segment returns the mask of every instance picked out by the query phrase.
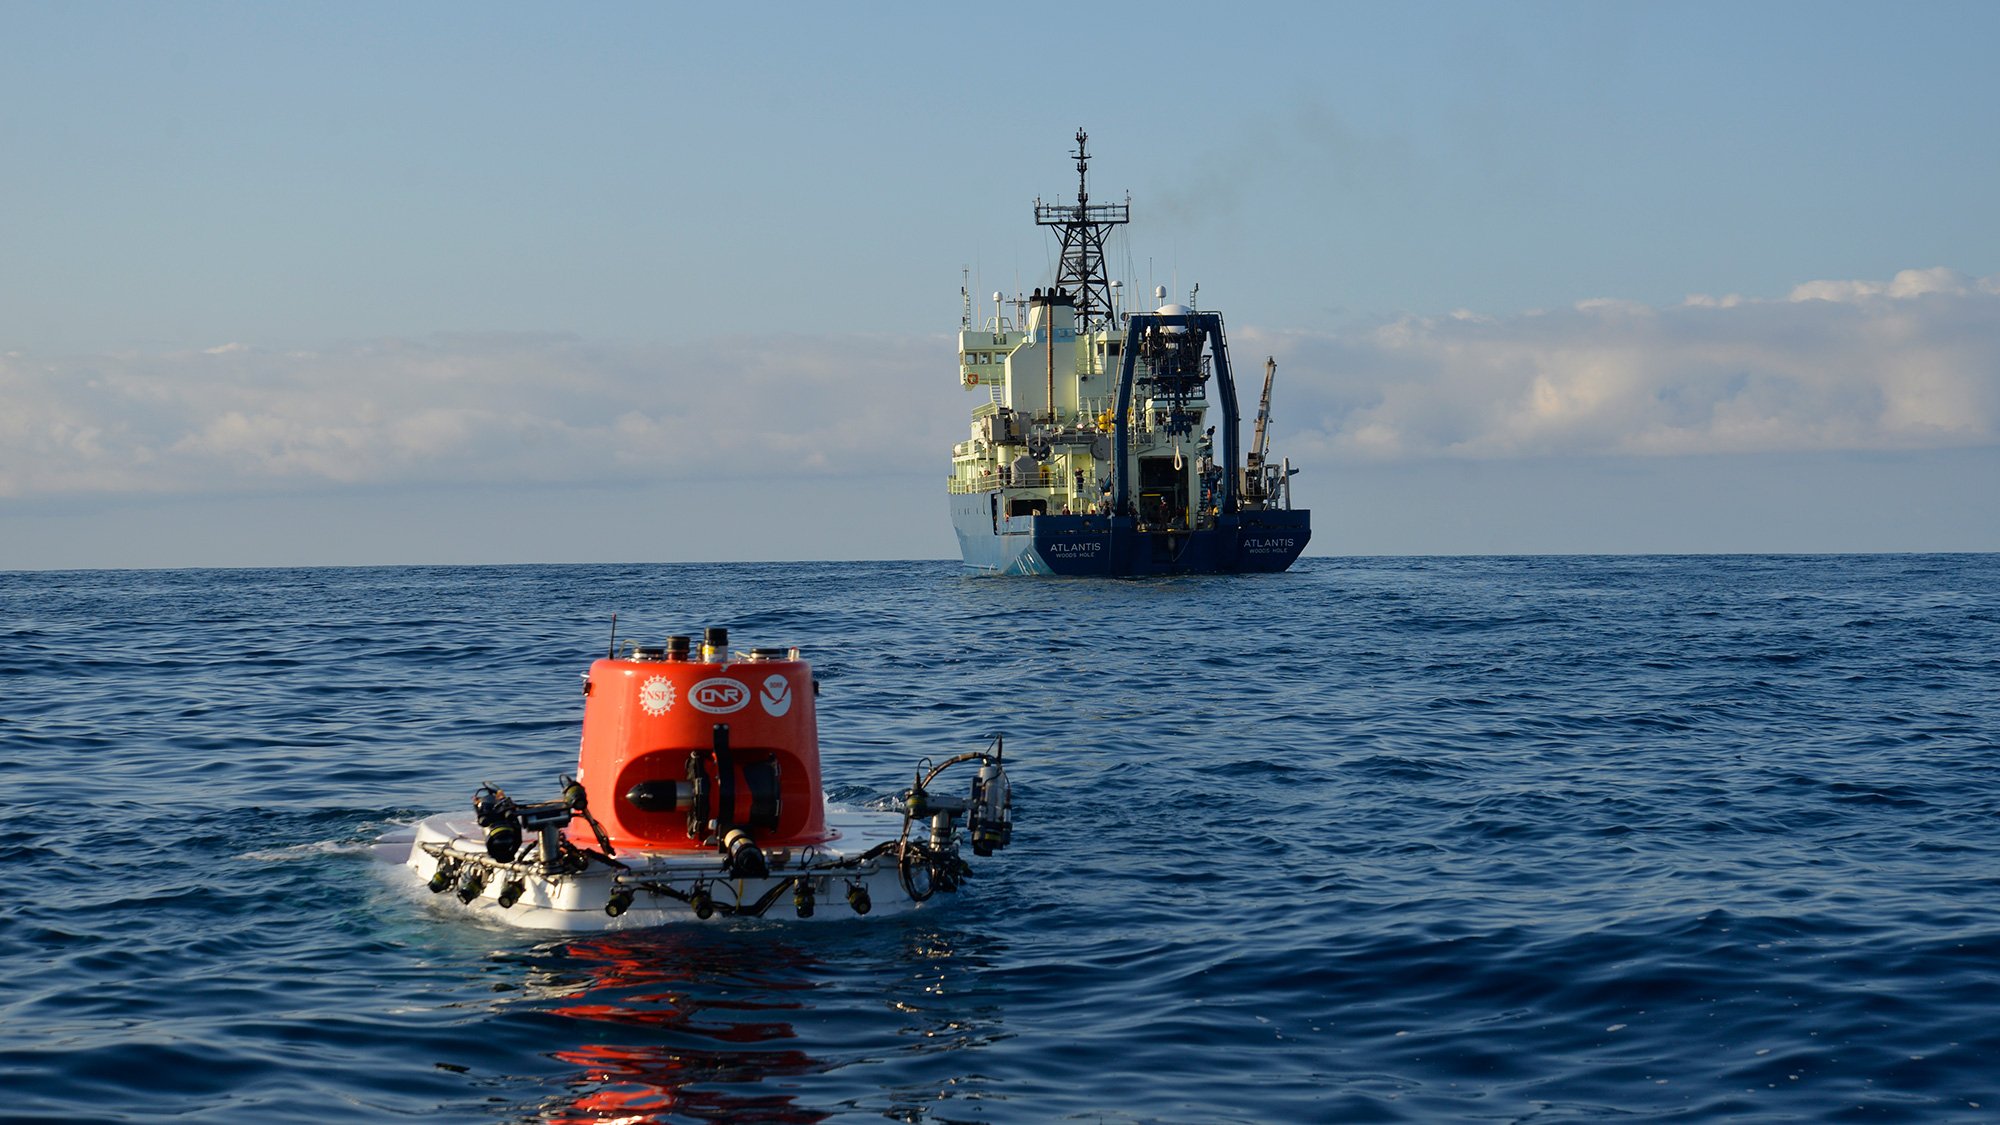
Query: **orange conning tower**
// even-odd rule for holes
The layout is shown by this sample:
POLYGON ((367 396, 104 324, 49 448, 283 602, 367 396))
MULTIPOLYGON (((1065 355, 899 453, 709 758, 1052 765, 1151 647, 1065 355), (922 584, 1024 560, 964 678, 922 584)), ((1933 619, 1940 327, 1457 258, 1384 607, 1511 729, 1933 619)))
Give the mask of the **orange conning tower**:
MULTIPOLYGON (((743 829, 763 848, 814 844, 832 838, 825 825, 811 668, 794 650, 752 650, 750 660, 729 660, 724 631, 713 629, 698 655, 689 653, 686 638, 671 638, 667 648, 639 648, 628 657, 595 660, 588 675, 578 777, 588 793, 589 806, 618 849, 712 849, 729 829, 743 829)), ((587 829, 578 843, 591 844, 587 829)))

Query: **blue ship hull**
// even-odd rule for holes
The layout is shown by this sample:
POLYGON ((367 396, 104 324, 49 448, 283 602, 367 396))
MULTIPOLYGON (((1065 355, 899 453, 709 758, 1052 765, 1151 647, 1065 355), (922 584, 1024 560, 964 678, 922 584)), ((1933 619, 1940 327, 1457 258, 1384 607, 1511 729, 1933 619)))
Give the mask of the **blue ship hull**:
POLYGON ((1219 517, 1213 530, 1139 530, 1132 517, 1057 515, 998 515, 997 492, 949 495, 953 521, 965 566, 974 572, 1016 575, 1130 576, 1164 574, 1266 573, 1286 571, 1310 541, 1309 510, 1253 510, 1219 517))

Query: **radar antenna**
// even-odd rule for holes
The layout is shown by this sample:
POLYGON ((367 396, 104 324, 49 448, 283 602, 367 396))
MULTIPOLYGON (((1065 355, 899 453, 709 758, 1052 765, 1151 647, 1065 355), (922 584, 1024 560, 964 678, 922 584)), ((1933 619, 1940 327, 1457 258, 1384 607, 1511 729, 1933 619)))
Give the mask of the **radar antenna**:
POLYGON ((1036 224, 1058 228, 1062 248, 1054 285, 1073 294, 1080 330, 1090 331, 1102 328, 1117 330, 1116 311, 1103 248, 1112 228, 1130 222, 1129 197, 1125 204, 1090 204, 1087 188, 1087 133, 1080 127, 1074 136, 1078 146, 1073 154, 1080 179, 1075 206, 1051 205, 1035 200, 1036 224))

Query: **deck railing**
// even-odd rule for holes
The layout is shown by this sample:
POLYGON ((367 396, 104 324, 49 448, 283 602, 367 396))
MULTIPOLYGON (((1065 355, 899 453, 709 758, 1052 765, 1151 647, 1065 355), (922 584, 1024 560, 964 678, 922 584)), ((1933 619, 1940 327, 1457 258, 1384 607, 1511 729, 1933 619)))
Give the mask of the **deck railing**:
POLYGON ((995 469, 991 475, 984 475, 967 480, 955 475, 948 480, 948 491, 952 494, 970 494, 993 491, 1003 488, 1036 488, 1045 489, 1055 487, 1056 475, 1049 464, 1043 462, 1019 480, 1014 480, 1015 474, 1005 466, 995 469))

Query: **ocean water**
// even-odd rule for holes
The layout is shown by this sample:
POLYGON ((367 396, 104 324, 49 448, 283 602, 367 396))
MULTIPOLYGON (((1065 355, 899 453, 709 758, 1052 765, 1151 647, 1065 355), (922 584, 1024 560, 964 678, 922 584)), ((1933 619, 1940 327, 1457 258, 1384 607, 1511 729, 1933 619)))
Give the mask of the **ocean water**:
POLYGON ((2000 559, 1992 556, 1310 559, 1283 576, 1130 581, 965 579, 950 563, 0 573, 0 1120, 35 1121, 791 1122, 1767 1121, 2000 1120, 2000 559), (785 918, 567 937, 483 926, 445 913, 370 858, 376 836, 434 811, 462 809, 481 780, 538 793, 574 764, 581 670, 606 646, 612 612, 629 638, 728 625, 737 644, 798 644, 815 664, 829 795, 854 806, 883 802, 908 782, 914 764, 1007 734, 1018 834, 961 892, 909 915, 805 924, 785 918))

